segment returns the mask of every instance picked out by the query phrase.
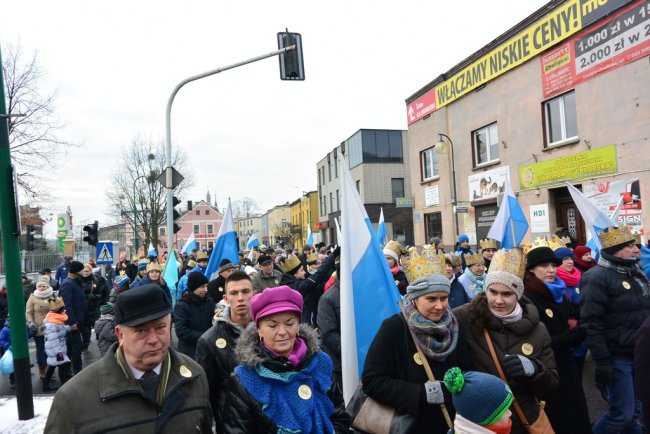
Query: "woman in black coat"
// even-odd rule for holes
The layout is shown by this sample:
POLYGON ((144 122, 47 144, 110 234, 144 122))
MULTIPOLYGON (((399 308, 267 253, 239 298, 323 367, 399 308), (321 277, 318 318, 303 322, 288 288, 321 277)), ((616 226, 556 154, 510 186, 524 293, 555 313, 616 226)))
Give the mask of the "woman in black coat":
MULTIPOLYGON (((445 372, 453 366, 457 366, 465 361, 458 353, 458 322, 448 306, 448 300, 450 284, 445 274, 431 274, 425 277, 409 278, 410 283, 407 289, 406 320, 402 314, 396 314, 383 322, 368 351, 363 369, 362 382, 364 392, 377 401, 397 409, 414 413, 417 419, 414 432, 420 433, 445 434, 449 429, 442 412, 440 404, 444 403, 453 421, 454 411, 450 395, 440 384, 445 372), (411 335, 411 330, 415 333, 419 346, 425 355, 434 375, 436 382, 429 381, 421 359, 411 335)), ((408 263, 413 257, 403 260, 408 276, 408 263)))
POLYGON ((81 280, 86 302, 86 316, 84 324, 81 331, 84 351, 88 350, 91 338, 91 330, 97 320, 100 316, 100 306, 108 301, 109 293, 104 279, 93 274, 91 264, 84 264, 84 268, 81 272, 81 280))
POLYGON ((550 247, 539 247, 530 251, 527 256, 526 273, 524 279, 524 294, 536 307, 540 315, 540 319, 545 325, 551 337, 551 344, 559 377, 559 386, 546 401, 546 411, 552 425, 557 433, 585 434, 592 433, 582 382, 573 356, 572 347, 578 346, 585 338, 585 332, 579 327, 569 329, 569 316, 571 307, 564 297, 565 283, 557 277, 556 267, 561 264, 550 247))
POLYGON ((197 343, 202 334, 211 327, 215 308, 215 301, 207 295, 207 291, 208 280, 203 273, 199 272, 189 273, 188 282, 188 289, 176 305, 174 312, 174 324, 178 341, 178 350, 194 359, 197 343))

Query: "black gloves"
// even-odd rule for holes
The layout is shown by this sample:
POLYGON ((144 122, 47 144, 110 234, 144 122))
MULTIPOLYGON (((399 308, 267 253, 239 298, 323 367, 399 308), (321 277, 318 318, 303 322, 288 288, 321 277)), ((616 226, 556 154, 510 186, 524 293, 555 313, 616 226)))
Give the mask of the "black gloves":
POLYGON ((339 246, 337 246, 333 251, 331 254, 332 256, 336 257, 340 256, 341 247, 339 246))
POLYGON ((539 370, 536 364, 525 356, 519 355, 506 355, 502 362, 502 367, 507 377, 514 379, 517 378, 530 378, 535 376, 539 370))
POLYGON ((597 363, 595 370, 595 381, 598 388, 602 389, 606 386, 610 385, 612 381, 612 370, 611 365, 603 363, 597 363))

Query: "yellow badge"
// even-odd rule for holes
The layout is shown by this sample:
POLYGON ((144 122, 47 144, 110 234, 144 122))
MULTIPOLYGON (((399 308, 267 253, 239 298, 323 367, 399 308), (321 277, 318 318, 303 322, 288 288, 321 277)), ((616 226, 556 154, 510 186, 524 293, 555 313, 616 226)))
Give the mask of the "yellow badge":
POLYGON ((533 352, 534 348, 532 344, 528 343, 524 343, 521 348, 523 354, 527 356, 531 355, 533 352))
POLYGON ((623 287, 628 290, 632 287, 631 286, 627 281, 623 281, 622 284, 623 287))
POLYGON ((421 365, 423 365, 423 363, 420 356, 419 352, 416 352, 413 357, 414 360, 416 364, 421 365))
POLYGON ((188 378, 192 376, 192 373, 188 367, 184 365, 181 365, 179 369, 180 374, 184 377, 188 378))
POLYGON ((217 348, 222 349, 226 347, 227 345, 227 343, 225 339, 223 338, 218 338, 215 343, 217 348))
POLYGON ((279 280, 276 279, 275 282, 276 285, 279 285, 279 280))
POLYGON ((550 318, 553 318, 554 314, 552 310, 550 309, 546 309, 545 311, 546 315, 550 318))
POLYGON ((298 394, 300 398, 304 400, 308 400, 310 399, 312 395, 312 391, 308 385, 301 385, 298 389, 298 394))

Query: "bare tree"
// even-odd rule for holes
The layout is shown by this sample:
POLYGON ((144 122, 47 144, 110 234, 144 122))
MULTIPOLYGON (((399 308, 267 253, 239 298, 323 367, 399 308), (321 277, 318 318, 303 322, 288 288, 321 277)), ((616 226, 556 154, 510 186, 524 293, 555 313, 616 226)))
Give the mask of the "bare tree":
MULTIPOLYGON (((156 179, 164 170, 166 166, 165 147, 162 141, 155 144, 153 140, 140 137, 136 137, 131 144, 122 148, 116 170, 113 175, 110 186, 106 193, 111 208, 108 213, 120 221, 128 221, 133 228, 134 209, 137 216, 137 228, 144 233, 144 245, 150 241, 157 247, 159 238, 158 233, 158 228, 166 223, 166 190, 156 179)), ((187 155, 181 150, 177 148, 173 150, 172 166, 186 178, 174 191, 174 195, 179 198, 193 183, 192 173, 187 166, 188 161, 187 155)))
POLYGON ((257 203, 255 199, 248 197, 244 197, 243 199, 237 200, 231 202, 233 217, 237 218, 242 217, 249 217, 256 214, 261 214, 262 210, 257 203))
POLYGON ((273 225, 270 229, 270 233, 274 238, 271 239, 276 243, 283 242, 290 243, 292 239, 292 234, 291 227, 288 223, 284 222, 279 224, 277 223, 273 225))
POLYGON ((78 147, 79 145, 62 139, 57 135, 64 126, 55 114, 56 104, 56 91, 48 95, 39 91, 39 83, 45 76, 45 70, 39 65, 36 51, 31 58, 24 58, 20 46, 8 46, 3 52, 2 66, 6 89, 7 113, 11 114, 8 120, 9 138, 12 159, 15 166, 19 188, 29 202, 39 201, 44 202, 53 199, 48 184, 49 179, 45 175, 48 171, 40 170, 43 165, 53 168, 59 167, 71 147, 78 147))

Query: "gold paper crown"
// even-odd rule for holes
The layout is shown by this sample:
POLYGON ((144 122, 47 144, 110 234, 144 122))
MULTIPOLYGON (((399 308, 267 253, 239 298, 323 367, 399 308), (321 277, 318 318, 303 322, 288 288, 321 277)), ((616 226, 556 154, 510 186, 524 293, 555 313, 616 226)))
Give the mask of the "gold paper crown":
POLYGON ((524 277, 526 262, 526 256, 521 248, 513 248, 508 251, 504 249, 498 250, 494 255, 489 266, 488 274, 497 271, 504 271, 517 276, 522 279, 524 277))
POLYGON ((202 260, 209 260, 209 258, 206 252, 200 251, 199 251, 196 258, 196 262, 198 262, 202 260))
POLYGON ((438 274, 446 276, 446 268, 444 256, 436 253, 432 248, 423 248, 421 252, 415 247, 413 247, 408 250, 408 255, 401 259, 403 270, 409 282, 412 282, 417 279, 436 274, 438 274))
POLYGON ((479 242, 480 248, 481 250, 490 249, 497 249, 497 241, 493 239, 489 239, 480 240, 479 242))
POLYGON ((150 262, 152 263, 147 264, 146 271, 148 272, 153 270, 162 271, 162 267, 158 263, 154 262, 150 262))
POLYGON ((465 263, 468 267, 472 265, 484 263, 485 261, 484 257, 478 252, 474 252, 476 253, 468 253, 463 256, 465 260, 465 263))
POLYGON ((554 251, 561 248, 565 248, 567 247, 567 243, 571 243, 571 239, 568 237, 563 237, 561 238, 554 234, 553 238, 549 239, 548 240, 547 242, 549 247, 554 251))
POLYGON ((457 253, 453 252, 443 255, 450 260, 452 267, 459 267, 462 265, 462 261, 461 257, 457 253))
POLYGON ((309 263, 317 262, 318 260, 318 254, 314 252, 313 252, 308 255, 307 254, 306 261, 309 263))
POLYGON ((283 272, 287 273, 298 267, 301 263, 297 256, 293 254, 292 254, 285 260, 280 262, 279 266, 283 272))
POLYGON ((642 244, 641 236, 642 236, 641 232, 637 231, 636 231, 632 233, 635 239, 635 244, 640 245, 642 244))
POLYGON ((391 239, 384 247, 384 249, 388 249, 396 253, 398 257, 403 254, 404 254, 404 249, 400 243, 396 241, 392 240, 391 239))
POLYGON ((603 248, 607 248, 622 244, 626 242, 635 241, 635 236, 631 232, 627 226, 623 226, 621 227, 612 227, 606 228, 600 232, 598 236, 603 248))
POLYGON ((543 247, 550 247, 549 244, 548 240, 544 237, 538 237, 532 242, 528 242, 524 244, 523 249, 525 255, 526 255, 532 250, 536 248, 543 247))

